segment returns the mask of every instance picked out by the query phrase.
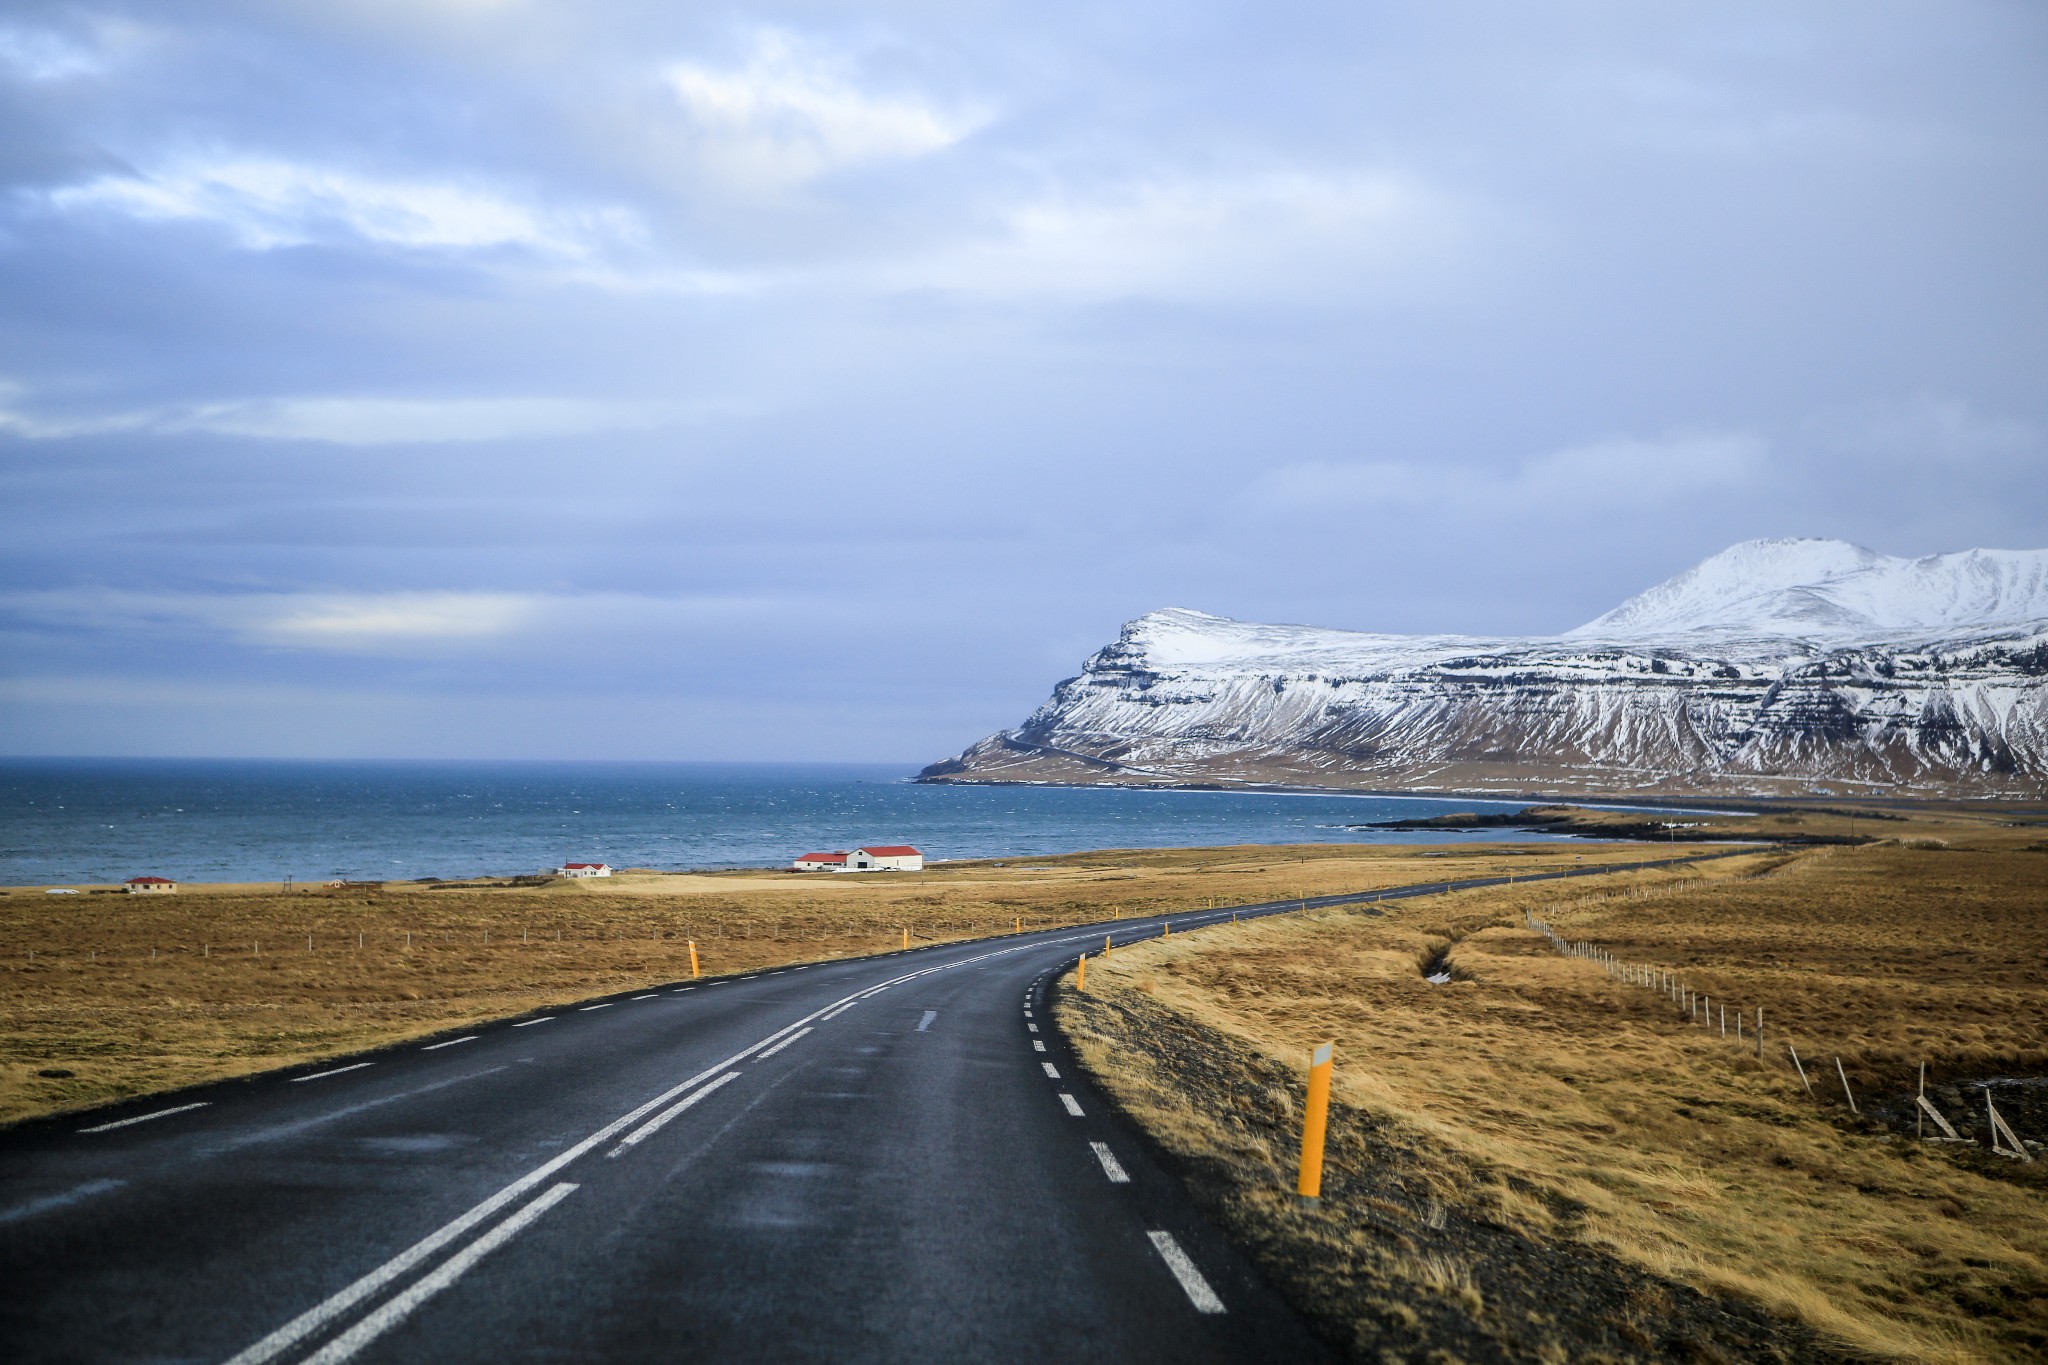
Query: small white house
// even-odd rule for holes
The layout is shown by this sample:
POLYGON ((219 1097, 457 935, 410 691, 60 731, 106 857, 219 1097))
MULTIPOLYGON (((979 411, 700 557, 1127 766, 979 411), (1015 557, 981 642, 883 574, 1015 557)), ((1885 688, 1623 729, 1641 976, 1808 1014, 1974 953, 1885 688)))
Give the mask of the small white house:
POLYGON ((812 852, 802 855, 792 862, 792 870, 806 872, 842 872, 847 870, 848 853, 842 851, 812 852))
POLYGON ((172 893, 178 891, 178 885, 174 880, 153 876, 139 876, 127 880, 124 884, 125 891, 130 894, 147 894, 172 893))
POLYGON ((846 871, 923 871, 924 859, 920 851, 909 845, 863 847, 855 850, 847 858, 846 871))
POLYGON ((569 862, 555 869, 555 875, 565 877, 584 878, 609 877, 613 875, 613 869, 606 863, 569 862))

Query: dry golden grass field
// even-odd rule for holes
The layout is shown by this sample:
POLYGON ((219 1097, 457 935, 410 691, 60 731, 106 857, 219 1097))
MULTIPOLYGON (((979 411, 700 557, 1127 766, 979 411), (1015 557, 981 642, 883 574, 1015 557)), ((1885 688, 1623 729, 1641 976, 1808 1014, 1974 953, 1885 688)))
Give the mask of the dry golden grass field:
MULTIPOLYGON (((1340 909, 1210 930, 1121 950, 1090 971, 1087 995, 1064 994, 1059 1017, 1089 1066, 1190 1174, 1205 1200, 1327 1330, 1362 1359, 1624 1359, 1893 1358, 1938 1361, 2039 1359, 2048 1354, 2048 1151, 2030 1164, 1988 1153, 1984 1082, 2022 1139, 2048 1140, 2048 830, 2007 810, 1961 808, 1857 825, 1880 842, 1760 853, 1676 870, 1460 893, 1388 905, 1383 916, 1340 909), (1335 1039, 1338 1063, 1326 1199, 1310 1208, 1293 1197, 1304 1061, 1312 1045, 1335 1039), (1660 967, 1716 1002, 1712 1024, 1695 1023, 1660 991, 1620 981, 1596 960, 1563 954, 1523 920, 1527 912, 1625 962, 1660 967), (1917 1141, 1912 1105, 1923 1060, 1936 1105, 1974 1145, 1917 1141), (1743 1043, 1721 1033, 1720 1004, 1746 1011, 1743 1043), (1851 1115, 1834 1063, 1838 1056, 1862 1114, 1851 1115), (1787 1043, 1807 1062, 1812 1095, 1790 1065, 1787 1043), (1431 985, 1423 964, 1449 964, 1454 980, 1431 985), (1761 1006, 1767 1032, 1759 1060, 1752 1023, 1761 1006)), ((1776 816, 1764 827, 1813 831, 1835 817, 1776 816)))
POLYGON ((1000 863, 942 864, 922 874, 833 875, 628 873, 604 881, 298 890, 286 896, 275 887, 188 888, 167 896, 46 896, 38 887, 0 890, 0 1122, 295 1063, 688 975, 687 940, 695 939, 707 975, 898 948, 906 928, 918 943, 1009 931, 1204 905, 1361 890, 1447 876, 1482 877, 1515 868, 1643 858, 1641 845, 1547 844, 1460 850, 1343 846, 1098 853, 1000 863))

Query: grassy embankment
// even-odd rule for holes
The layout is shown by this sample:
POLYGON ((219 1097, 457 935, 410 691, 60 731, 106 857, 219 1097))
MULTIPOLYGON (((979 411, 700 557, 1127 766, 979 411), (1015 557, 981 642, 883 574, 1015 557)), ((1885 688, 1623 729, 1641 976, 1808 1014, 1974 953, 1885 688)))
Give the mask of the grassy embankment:
POLYGON ((1458 850, 1345 846, 1100 853, 1002 863, 945 864, 919 875, 627 874, 600 881, 437 889, 397 883, 380 890, 307 888, 286 896, 273 887, 188 888, 170 896, 45 896, 38 887, 0 890, 0 1122, 300 1062, 688 975, 687 939, 695 938, 706 974, 892 950, 907 927, 917 943, 1006 933, 1020 917, 1028 928, 1291 895, 1356 891, 1438 877, 1498 875, 1507 868, 1644 857, 1638 846, 1555 844, 1458 850))
MULTIPOLYGON (((2048 1152, 2030 1166, 1969 1146, 1916 1142, 1910 1104, 1922 1059, 1938 1104, 1963 1133, 1985 1139, 1983 1078, 2034 1078, 1992 1090, 2022 1138, 2048 1139, 2048 832, 1995 811, 1952 811, 1858 830, 1890 836, 1878 844, 1755 854, 1685 870, 1463 893, 1389 905, 1381 918, 1340 910, 1212 930, 1120 951, 1091 971, 1087 996, 1064 995, 1059 1018, 1097 1076, 1184 1167, 1199 1194, 1291 1294, 1361 1358, 1590 1359, 1890 1357, 1944 1361, 2037 1358, 2048 1352, 2048 1152), (1631 962, 1661 965, 1728 1006, 1766 1012, 1765 1058, 1687 1017, 1654 990, 1618 983, 1595 962, 1561 955, 1522 922, 1526 910, 1631 962), (1292 1197, 1306 1050, 1333 1038, 1339 1059, 1325 1200, 1311 1208, 1292 1197), (1786 1057, 1788 1039, 1807 1060, 1816 1094, 1809 1097, 1786 1057), (1851 1116, 1832 1063, 1839 1054, 1863 1115, 1851 1116), (1448 960, 1458 979, 1432 986, 1421 964, 1448 960)), ((1811 833, 1825 816, 1793 818, 1811 833)))

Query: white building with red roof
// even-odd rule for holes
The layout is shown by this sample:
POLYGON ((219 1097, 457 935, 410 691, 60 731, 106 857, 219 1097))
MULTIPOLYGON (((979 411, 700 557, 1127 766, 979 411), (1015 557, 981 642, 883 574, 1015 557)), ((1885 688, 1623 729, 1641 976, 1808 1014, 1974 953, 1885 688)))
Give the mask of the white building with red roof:
POLYGON ((848 856, 848 871, 923 871, 924 859, 920 851, 909 845, 859 847, 848 856))
POLYGON ((802 855, 793 861, 791 870, 808 872, 821 871, 842 872, 847 870, 848 854, 844 851, 832 851, 830 852, 812 852, 802 855))
POLYGON ((155 876, 138 876, 127 880, 124 884, 125 891, 130 894, 172 893, 178 891, 178 884, 173 880, 155 876))
POLYGON ((613 871, 607 863, 569 862, 555 869, 555 875, 566 877, 586 878, 599 877, 609 877, 613 875, 613 871))

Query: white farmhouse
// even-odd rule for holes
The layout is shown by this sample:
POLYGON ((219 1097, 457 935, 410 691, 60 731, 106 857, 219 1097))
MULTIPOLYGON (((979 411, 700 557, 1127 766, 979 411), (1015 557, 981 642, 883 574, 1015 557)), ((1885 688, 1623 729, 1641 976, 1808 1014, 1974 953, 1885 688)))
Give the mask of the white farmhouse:
POLYGON ((124 884, 125 891, 130 894, 149 894, 170 893, 178 891, 178 885, 174 880, 153 876, 139 876, 127 880, 124 884))
POLYGON ((923 871, 924 859, 921 851, 907 845, 865 847, 854 850, 847 858, 846 871, 923 871))
POLYGON ((827 871, 834 872, 842 872, 847 870, 848 853, 842 851, 812 852, 802 855, 793 861, 791 870, 807 872, 827 871))
POLYGON ((582 878, 607 877, 613 876, 613 869, 606 863, 569 862, 555 869, 555 876, 582 878))

